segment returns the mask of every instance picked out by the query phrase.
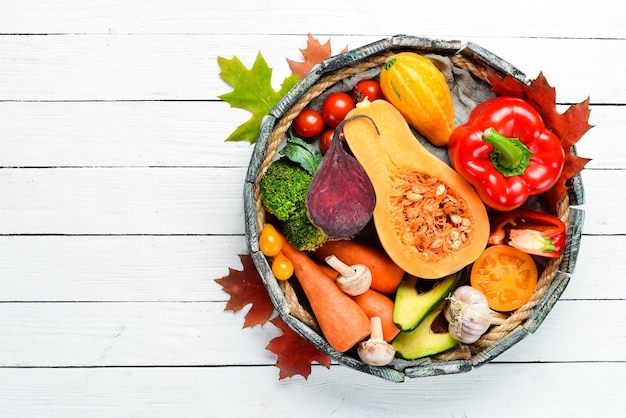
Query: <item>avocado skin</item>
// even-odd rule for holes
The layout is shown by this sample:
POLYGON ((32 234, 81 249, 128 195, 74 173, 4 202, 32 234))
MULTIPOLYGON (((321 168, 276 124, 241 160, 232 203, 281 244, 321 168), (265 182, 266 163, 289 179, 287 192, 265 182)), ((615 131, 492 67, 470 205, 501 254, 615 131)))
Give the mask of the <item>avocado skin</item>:
POLYGON ((443 278, 428 291, 420 294, 416 288, 418 279, 414 276, 408 275, 404 277, 397 290, 395 298, 393 314, 392 320, 401 331, 409 331, 415 329, 438 304, 443 300, 460 284, 463 279, 463 271, 461 270, 443 278))
POLYGON ((440 353, 457 346, 460 342, 453 338, 449 332, 441 333, 436 333, 432 332, 431 327, 433 323, 442 312, 446 304, 446 300, 442 300, 426 317, 416 328, 410 331, 404 331, 399 333, 396 338, 392 341, 392 345, 400 357, 406 360, 412 360, 440 353))

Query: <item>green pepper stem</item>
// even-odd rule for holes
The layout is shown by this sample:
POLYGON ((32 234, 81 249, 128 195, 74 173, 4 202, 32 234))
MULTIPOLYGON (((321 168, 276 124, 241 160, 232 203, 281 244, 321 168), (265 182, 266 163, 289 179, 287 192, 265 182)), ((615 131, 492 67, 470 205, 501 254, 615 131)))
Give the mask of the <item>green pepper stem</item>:
POLYGON ((522 175, 529 164, 531 152, 518 138, 508 138, 501 134, 493 128, 489 127, 482 133, 482 139, 492 145, 494 149, 490 156, 490 158, 494 166, 499 172, 508 177, 509 176, 522 175))

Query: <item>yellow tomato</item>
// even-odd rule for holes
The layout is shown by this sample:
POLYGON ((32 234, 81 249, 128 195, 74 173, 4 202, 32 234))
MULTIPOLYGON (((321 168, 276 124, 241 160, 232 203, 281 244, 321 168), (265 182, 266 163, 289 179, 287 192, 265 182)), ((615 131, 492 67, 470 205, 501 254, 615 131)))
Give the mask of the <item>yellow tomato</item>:
POLYGON ((294 271, 294 267, 292 262, 280 251, 273 259, 271 267, 274 275, 278 280, 287 280, 293 275, 294 271))
POLYGON ((480 291, 486 296, 490 309, 506 312, 514 310, 522 306, 529 301, 536 287, 538 276, 537 267, 531 256, 524 252, 508 245, 495 245, 487 248, 475 262, 471 270, 470 281, 472 286, 480 291))
POLYGON ((279 234, 273 225, 266 223, 263 227, 261 233, 259 237, 259 247, 261 251, 264 255, 269 257, 273 257, 280 253, 282 246, 282 242, 281 238, 279 234))

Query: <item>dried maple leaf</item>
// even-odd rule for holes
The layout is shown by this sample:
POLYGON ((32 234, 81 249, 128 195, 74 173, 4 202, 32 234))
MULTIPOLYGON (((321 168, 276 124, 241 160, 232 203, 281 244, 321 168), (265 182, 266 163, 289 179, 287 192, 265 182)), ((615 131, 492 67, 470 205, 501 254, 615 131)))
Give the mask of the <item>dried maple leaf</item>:
POLYGON ((263 325, 268 321, 274 310, 270 297, 254 264, 250 255, 239 255, 243 268, 241 271, 230 268, 227 276, 214 280, 223 287, 221 288, 231 295, 224 310, 229 310, 235 312, 239 311, 249 304, 253 304, 251 308, 245 316, 244 327, 251 327, 255 325, 263 325))
POLYGON ((545 124, 559 137, 566 156, 564 170, 553 188, 547 195, 552 204, 556 204, 568 189, 567 181, 581 171, 590 160, 573 154, 572 148, 592 126, 588 122, 590 113, 589 104, 589 98, 582 102, 571 106, 563 113, 559 113, 556 108, 556 91, 554 87, 550 86, 544 75, 540 73, 538 77, 528 85, 522 83, 511 77, 499 78, 493 74, 490 81, 493 91, 498 94, 518 97, 530 103, 542 116, 545 124))
MULTIPOLYGON (((293 74, 302 77, 309 72, 312 67, 328 58, 332 55, 330 39, 322 45, 317 38, 314 38, 309 32, 307 43, 307 48, 300 50, 304 58, 303 62, 294 61, 287 58, 287 61, 293 74)), ((342 51, 343 52, 348 51, 346 46, 342 51)))
POLYGON ((255 142, 263 117, 268 114, 274 106, 299 80, 297 76, 292 74, 284 79, 278 92, 273 89, 271 82, 272 70, 267 64, 260 51, 252 67, 248 70, 236 56, 229 60, 218 56, 218 63, 221 70, 220 75, 222 79, 233 87, 233 91, 219 96, 219 98, 227 102, 233 107, 250 111, 252 115, 250 119, 239 126, 225 141, 247 141, 251 143, 255 142))
POLYGON ((329 369, 331 363, 331 359, 302 337, 290 328, 279 316, 270 321, 282 331, 282 335, 274 338, 270 341, 266 348, 277 355, 277 359, 276 366, 280 369, 279 379, 300 375, 307 379, 311 372, 311 363, 315 361, 329 369))

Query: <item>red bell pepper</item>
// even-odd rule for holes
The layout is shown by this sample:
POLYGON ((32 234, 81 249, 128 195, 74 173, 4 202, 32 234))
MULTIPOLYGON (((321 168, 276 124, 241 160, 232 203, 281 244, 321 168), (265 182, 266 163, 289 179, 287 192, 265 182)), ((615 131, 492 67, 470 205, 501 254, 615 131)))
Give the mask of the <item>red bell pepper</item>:
POLYGON ((491 223, 491 231, 488 243, 493 244, 503 244, 511 246, 530 254, 551 258, 557 258, 561 256, 566 242, 566 226, 558 217, 531 209, 518 208, 512 211, 499 213, 493 216, 491 223))
POLYGON ((500 211, 508 211, 520 206, 531 196, 540 194, 550 189, 557 181, 563 169, 565 154, 559 139, 546 127, 539 113, 524 100, 512 97, 496 97, 479 104, 470 114, 467 122, 457 127, 451 135, 448 147, 448 151, 451 163, 455 170, 473 186, 485 204, 493 209, 500 211))

